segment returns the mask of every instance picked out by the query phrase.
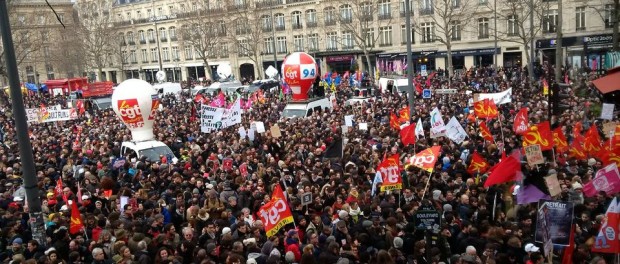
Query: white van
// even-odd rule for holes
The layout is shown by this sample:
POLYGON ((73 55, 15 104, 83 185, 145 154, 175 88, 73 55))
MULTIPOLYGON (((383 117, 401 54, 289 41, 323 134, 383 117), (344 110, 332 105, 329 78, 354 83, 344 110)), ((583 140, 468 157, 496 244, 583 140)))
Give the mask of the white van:
POLYGON ((323 97, 321 98, 312 98, 307 100, 301 101, 290 101, 285 107, 282 113, 281 117, 283 118, 304 117, 308 117, 319 110, 323 110, 330 109, 333 107, 328 97, 323 97))
POLYGON ((393 92, 388 90, 388 84, 390 84, 394 86, 398 92, 406 92, 408 87, 408 79, 404 77, 396 76, 392 76, 394 77, 383 77, 379 79, 379 85, 381 92, 382 93, 386 93, 393 92))
POLYGON ((180 83, 171 83, 166 83, 156 84, 152 87, 156 90, 160 97, 162 97, 168 94, 173 94, 178 97, 182 90, 181 85, 180 83))
POLYGON ((170 163, 175 156, 172 151, 167 145, 162 142, 153 140, 149 140, 147 141, 138 141, 140 142, 130 141, 122 142, 121 147, 121 157, 124 157, 128 152, 132 151, 136 153, 138 158, 145 156, 149 161, 153 162, 157 162, 161 160, 159 156, 165 156, 170 163))

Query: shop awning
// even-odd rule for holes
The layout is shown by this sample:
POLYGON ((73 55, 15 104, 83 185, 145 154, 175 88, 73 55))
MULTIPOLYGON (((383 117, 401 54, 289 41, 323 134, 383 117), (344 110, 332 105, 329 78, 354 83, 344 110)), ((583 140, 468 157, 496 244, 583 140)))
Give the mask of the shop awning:
POLYGON ((597 79, 592 82, 595 86, 601 93, 606 94, 611 92, 618 91, 620 90, 620 67, 618 67, 608 70, 608 74, 605 76, 597 79))

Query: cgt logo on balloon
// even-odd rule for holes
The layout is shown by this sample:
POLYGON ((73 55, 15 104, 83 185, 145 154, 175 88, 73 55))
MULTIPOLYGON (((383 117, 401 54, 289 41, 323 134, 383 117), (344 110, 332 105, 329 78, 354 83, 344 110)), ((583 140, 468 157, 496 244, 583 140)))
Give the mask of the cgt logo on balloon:
POLYGON ((125 99, 123 100, 118 100, 118 106, 119 112, 123 121, 128 127, 133 128, 141 128, 144 124, 142 114, 137 99, 125 99))

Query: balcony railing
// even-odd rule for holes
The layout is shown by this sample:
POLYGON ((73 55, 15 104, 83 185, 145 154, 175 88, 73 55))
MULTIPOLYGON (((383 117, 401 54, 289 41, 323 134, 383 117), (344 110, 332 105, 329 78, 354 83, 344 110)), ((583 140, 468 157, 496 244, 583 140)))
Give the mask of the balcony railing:
POLYGON ((149 41, 149 43, 156 43, 156 42, 155 38, 150 38, 149 41))
POLYGON ((303 27, 304 26, 300 23, 296 23, 294 24, 293 25, 293 29, 302 29, 303 27))
POLYGON ((138 42, 141 44, 146 44, 146 39, 142 39, 138 42))
POLYGON ((344 50, 351 50, 355 47, 352 45, 343 45, 342 48, 344 50))
POLYGON ((420 15, 432 15, 434 12, 435 11, 431 8, 424 8, 419 10, 420 15))
POLYGON ((272 27, 270 26, 263 26, 262 29, 263 32, 268 32, 272 31, 272 27))
POLYGON ((170 41, 177 41, 178 40, 177 36, 171 36, 170 39, 170 41))
POLYGON ((379 46, 381 47, 392 46, 392 43, 390 42, 386 42, 388 43, 380 43, 379 46))
POLYGON ((360 18, 361 21, 373 21, 373 19, 374 19, 372 14, 363 14, 365 15, 361 15, 360 18))
POLYGON ((325 21, 325 26, 331 26, 336 25, 336 20, 330 19, 326 20, 325 21))
POLYGON ((286 0, 287 5, 288 4, 292 4, 297 3, 308 2, 312 0, 286 0))
POLYGON ((163 36, 161 38, 160 36, 160 41, 165 42, 167 42, 167 37, 163 36))
POLYGON ((340 22, 343 24, 347 24, 352 23, 352 18, 350 17, 344 17, 340 19, 340 22))
POLYGON ((128 44, 131 45, 135 45, 135 41, 128 41, 128 44))
POLYGON ((278 50, 277 53, 280 54, 286 54, 287 52, 287 50, 278 50))
POLYGON ((391 14, 387 13, 383 14, 378 14, 378 19, 381 20, 386 20, 391 19, 391 14))
POLYGON ((275 26, 276 31, 284 31, 286 29, 285 25, 276 25, 276 28, 275 26))
POLYGON ((317 27, 317 22, 315 21, 311 21, 313 22, 306 22, 306 27, 311 28, 317 27))
POLYGON ((326 48, 326 51, 337 51, 338 49, 338 47, 330 47, 326 48))
POLYGON ((282 4, 282 0, 262 0, 264 1, 256 2, 255 4, 256 8, 262 8, 269 7, 282 4))

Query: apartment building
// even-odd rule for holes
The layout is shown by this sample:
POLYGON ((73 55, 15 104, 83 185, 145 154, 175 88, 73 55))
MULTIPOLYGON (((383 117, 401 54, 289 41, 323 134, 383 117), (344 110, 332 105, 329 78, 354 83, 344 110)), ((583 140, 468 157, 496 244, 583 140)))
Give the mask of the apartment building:
MULTIPOLYGON (((13 36, 13 40, 18 64, 19 75, 21 82, 36 83, 42 83, 49 79, 64 78, 82 75, 85 70, 81 65, 78 59, 68 52, 68 44, 71 40, 75 25, 73 4, 71 0, 48 0, 58 18, 44 0, 19 0, 10 1, 8 5, 13 36)), ((4 65, 4 56, 0 61, 4 65)), ((6 84, 7 80, 3 78, 2 82, 6 84)))
MULTIPOLYGON (((378 69, 382 72, 402 73, 405 67, 407 31, 405 25, 405 0, 211 0, 202 5, 200 1, 156 0, 117 0, 111 10, 114 26, 127 49, 123 67, 112 65, 104 69, 104 76, 114 76, 113 81, 119 82, 127 78, 139 78, 155 83, 155 73, 161 69, 166 72, 169 82, 213 76, 218 64, 230 63, 237 78, 255 78, 262 75, 265 68, 276 63, 279 69, 284 58, 291 52, 304 51, 314 56, 323 73, 334 70, 341 72, 353 69, 378 69), (200 52, 181 35, 180 29, 190 21, 207 18, 213 39, 220 38, 206 53, 200 52)), ((461 69, 477 65, 525 66, 528 60, 524 39, 531 43, 529 12, 529 0, 496 1, 492 0, 410 0, 414 67, 418 71, 422 68, 435 69, 447 67, 447 45, 451 46, 452 68, 461 69), (444 9, 441 4, 450 5, 444 9)), ((562 12, 563 49, 568 62, 576 66, 593 63, 602 65, 602 56, 612 46, 612 0, 562 0, 562 10, 558 10, 558 0, 533 0, 535 4, 534 33, 535 56, 538 60, 553 61, 558 14, 562 12)))

